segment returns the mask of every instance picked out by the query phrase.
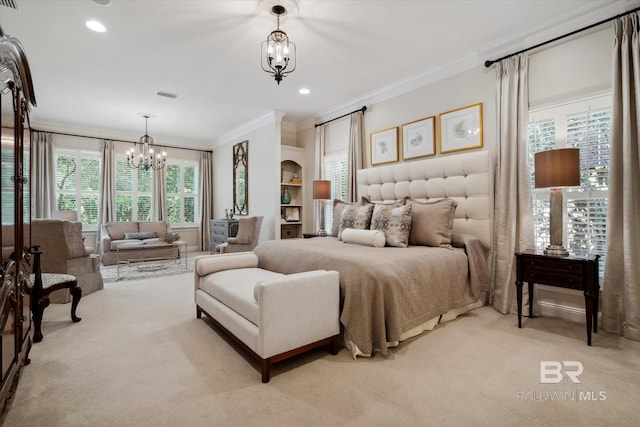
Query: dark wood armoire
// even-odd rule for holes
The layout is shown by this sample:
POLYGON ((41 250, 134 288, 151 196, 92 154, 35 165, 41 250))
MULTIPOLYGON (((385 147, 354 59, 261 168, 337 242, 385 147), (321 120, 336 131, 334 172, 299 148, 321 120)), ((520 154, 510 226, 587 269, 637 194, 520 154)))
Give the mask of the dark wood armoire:
POLYGON ((16 38, 5 35, 0 27, 0 109, 1 113, 0 176, 0 217, 1 223, 0 234, 2 245, 0 276, 0 411, 4 411, 17 386, 21 368, 30 362, 28 357, 32 342, 31 333, 31 318, 30 295, 31 290, 29 258, 30 234, 30 139, 29 112, 36 105, 29 66, 22 45, 16 38))

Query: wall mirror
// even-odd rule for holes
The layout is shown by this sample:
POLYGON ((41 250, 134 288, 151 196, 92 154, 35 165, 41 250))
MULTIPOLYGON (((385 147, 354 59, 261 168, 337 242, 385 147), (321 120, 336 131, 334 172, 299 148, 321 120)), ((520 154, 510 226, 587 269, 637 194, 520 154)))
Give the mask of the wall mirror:
POLYGON ((248 141, 243 141, 233 146, 233 204, 234 214, 241 215, 248 215, 248 141))

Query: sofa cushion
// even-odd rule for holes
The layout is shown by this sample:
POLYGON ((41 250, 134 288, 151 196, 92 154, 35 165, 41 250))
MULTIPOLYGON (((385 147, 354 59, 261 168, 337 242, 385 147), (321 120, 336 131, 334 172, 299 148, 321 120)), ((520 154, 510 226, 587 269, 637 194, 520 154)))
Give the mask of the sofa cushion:
POLYGON ((166 221, 153 221, 151 222, 139 222, 138 224, 140 232, 155 232, 157 237, 161 236, 167 233, 168 229, 166 221))
POLYGON ((219 271, 201 278, 199 284, 199 288, 257 326, 259 326, 259 317, 258 304, 254 296, 254 288, 257 282, 272 280, 281 278, 286 275, 269 271, 258 268, 240 268, 238 269, 219 271))
POLYGON ((139 231, 137 222, 109 222, 107 225, 107 230, 112 241, 113 240, 124 240, 124 234, 128 232, 132 233, 139 231))
POLYGON ((127 249, 132 249, 137 246, 140 246, 144 243, 140 240, 135 239, 131 240, 128 240, 123 239, 119 240, 115 240, 111 241, 110 248, 113 251, 117 251, 118 245, 125 244, 127 245, 127 249))

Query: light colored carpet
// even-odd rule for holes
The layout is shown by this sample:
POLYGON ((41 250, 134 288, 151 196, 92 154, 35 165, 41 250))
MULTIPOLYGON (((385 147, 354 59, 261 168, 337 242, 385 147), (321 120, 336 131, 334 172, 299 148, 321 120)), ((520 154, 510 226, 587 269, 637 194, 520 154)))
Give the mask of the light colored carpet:
POLYGON ((261 384, 258 365, 227 341, 207 321, 195 319, 192 272, 174 276, 106 284, 105 289, 86 296, 79 305, 80 324, 69 322, 69 305, 52 305, 44 312, 44 341, 33 345, 30 365, 25 367, 15 396, 2 420, 6 426, 217 426, 407 426, 440 425, 465 426, 593 425, 630 426, 640 424, 640 344, 603 332, 594 336, 592 348, 586 345, 584 325, 548 318, 525 319, 523 329, 518 329, 515 315, 504 316, 486 306, 402 344, 387 357, 353 360, 343 348, 336 357, 320 350, 274 366, 271 383, 261 384), (539 384, 539 364, 545 360, 576 360, 585 364, 580 383, 539 384), (518 400, 523 393, 574 392, 604 392, 607 400, 518 400))

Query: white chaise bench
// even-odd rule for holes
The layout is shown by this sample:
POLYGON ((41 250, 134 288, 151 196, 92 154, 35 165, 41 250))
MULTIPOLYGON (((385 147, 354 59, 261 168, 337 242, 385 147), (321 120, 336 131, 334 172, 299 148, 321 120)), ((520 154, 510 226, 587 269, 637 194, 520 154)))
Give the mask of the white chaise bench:
POLYGON ((258 257, 252 252, 236 253, 198 256, 195 260, 195 298, 197 319, 204 313, 211 319, 214 325, 227 334, 247 352, 261 362, 262 382, 269 382, 271 364, 321 346, 330 346, 331 354, 337 354, 339 330, 339 295, 338 272, 319 270, 287 275, 258 268, 258 257))

